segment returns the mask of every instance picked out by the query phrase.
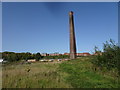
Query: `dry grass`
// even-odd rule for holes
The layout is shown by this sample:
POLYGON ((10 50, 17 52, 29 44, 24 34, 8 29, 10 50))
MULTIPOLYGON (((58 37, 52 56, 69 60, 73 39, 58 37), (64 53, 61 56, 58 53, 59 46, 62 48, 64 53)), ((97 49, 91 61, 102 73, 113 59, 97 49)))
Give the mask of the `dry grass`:
POLYGON ((20 62, 14 63, 12 63, 8 65, 3 66, 3 74, 2 76, 3 80, 2 82, 3 88, 116 88, 119 86, 120 86, 118 83, 118 78, 116 72, 116 70, 110 71, 103 69, 102 71, 98 69, 95 70, 93 65, 90 61, 90 59, 93 57, 82 57, 80 58, 75 60, 60 62, 61 63, 55 62, 38 62, 30 64, 20 64, 20 62))
POLYGON ((65 77, 65 73, 63 73, 59 72, 58 67, 59 67, 59 63, 41 63, 37 62, 37 63, 18 65, 11 65, 3 67, 3 83, 2 81, 3 85, 3 88, 52 88, 50 87, 54 88, 58 88, 62 87, 65 88, 72 87, 70 86, 66 83, 65 82, 63 78, 64 75, 65 77))

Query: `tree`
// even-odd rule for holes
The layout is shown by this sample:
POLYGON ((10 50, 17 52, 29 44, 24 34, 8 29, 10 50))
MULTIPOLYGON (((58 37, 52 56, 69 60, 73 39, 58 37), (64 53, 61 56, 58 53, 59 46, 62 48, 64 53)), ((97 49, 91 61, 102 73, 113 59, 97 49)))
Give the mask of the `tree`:
POLYGON ((38 53, 35 55, 35 59, 38 61, 40 58, 41 60, 41 55, 42 54, 38 53))
MULTIPOLYGON (((95 65, 96 65, 102 68, 103 67, 105 67, 110 70, 110 69, 115 68, 120 69, 118 68, 120 61, 120 48, 111 38, 108 43, 108 41, 105 42, 107 43, 103 43, 103 50, 102 55, 99 54, 95 57, 97 58, 92 61, 95 65)), ((94 49, 97 50, 94 52, 99 52, 98 49, 94 49)))

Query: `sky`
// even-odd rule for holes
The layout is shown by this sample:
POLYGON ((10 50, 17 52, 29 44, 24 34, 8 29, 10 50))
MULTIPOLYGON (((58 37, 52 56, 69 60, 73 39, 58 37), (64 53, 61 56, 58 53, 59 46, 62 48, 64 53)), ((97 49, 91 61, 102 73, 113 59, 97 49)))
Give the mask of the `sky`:
MULTIPOLYGON (((0 1, 0 52, 2 52, 2 3, 0 1)), ((1 56, 0 55, 0 57, 1 57, 1 56)))
POLYGON ((74 19, 75 31, 76 39, 77 53, 89 52, 90 53, 94 52, 94 46, 98 46, 101 50, 103 46, 103 43, 111 38, 112 39, 117 43, 118 43, 118 6, 117 2, 55 2, 5 2, 3 3, 2 4, 2 51, 22 52, 26 52, 37 53, 37 52, 44 53, 52 53, 57 52, 62 53, 69 52, 69 11, 73 11, 74 13, 74 19))

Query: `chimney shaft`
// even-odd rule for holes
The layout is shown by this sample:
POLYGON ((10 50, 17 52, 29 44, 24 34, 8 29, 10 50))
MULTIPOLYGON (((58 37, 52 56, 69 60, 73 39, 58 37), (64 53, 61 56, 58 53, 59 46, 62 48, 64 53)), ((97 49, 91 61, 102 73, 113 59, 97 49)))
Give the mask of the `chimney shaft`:
POLYGON ((75 59, 76 57, 76 42, 75 38, 74 25, 74 21, 73 12, 71 10, 69 13, 69 18, 70 32, 70 59, 75 59))

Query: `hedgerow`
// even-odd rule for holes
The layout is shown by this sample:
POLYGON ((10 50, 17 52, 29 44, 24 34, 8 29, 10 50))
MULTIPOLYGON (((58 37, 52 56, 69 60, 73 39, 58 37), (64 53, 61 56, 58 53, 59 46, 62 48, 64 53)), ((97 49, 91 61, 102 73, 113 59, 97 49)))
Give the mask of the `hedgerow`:
POLYGON ((120 70, 120 66, 119 68, 120 62, 120 48, 111 38, 108 42, 107 40, 106 43, 103 43, 103 52, 98 49, 98 47, 95 47, 95 53, 96 53, 95 57, 92 61, 93 64, 97 66, 103 68, 101 67, 105 67, 110 70, 113 68, 115 68, 119 70, 120 70))

